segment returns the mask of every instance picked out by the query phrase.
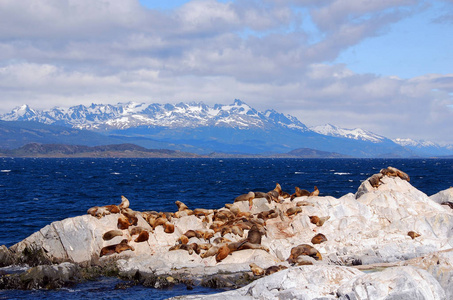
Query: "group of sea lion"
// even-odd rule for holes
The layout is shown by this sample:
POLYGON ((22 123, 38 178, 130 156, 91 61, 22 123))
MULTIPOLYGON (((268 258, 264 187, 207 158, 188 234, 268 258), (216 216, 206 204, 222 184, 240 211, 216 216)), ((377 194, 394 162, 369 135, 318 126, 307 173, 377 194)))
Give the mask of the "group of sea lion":
POLYGON ((270 204, 273 201, 279 203, 281 203, 283 199, 289 198, 293 200, 297 197, 301 197, 306 196, 310 197, 319 195, 319 190, 316 185, 313 192, 309 192, 308 190, 302 189, 296 186, 295 189, 295 193, 291 194, 282 190, 280 183, 276 183, 276 187, 272 190, 266 193, 262 192, 255 192, 251 191, 246 194, 243 194, 235 198, 234 202, 245 201, 249 201, 249 207, 251 208, 253 204, 253 199, 258 198, 266 198, 270 204))
POLYGON ((410 179, 409 175, 402 171, 396 168, 390 166, 388 167, 380 170, 380 172, 371 176, 368 180, 370 182, 371 186, 376 188, 380 186, 381 182, 381 178, 385 176, 392 177, 398 177, 409 182, 411 180, 410 179))
MULTIPOLYGON (((225 207, 217 210, 197 208, 193 210, 179 200, 175 202, 178 208, 177 212, 135 211, 129 208, 130 202, 126 197, 121 196, 121 204, 117 205, 97 206, 89 209, 87 213, 97 218, 101 218, 106 215, 113 214, 119 214, 116 228, 104 233, 102 238, 106 243, 118 236, 128 236, 119 243, 105 246, 100 251, 100 257, 128 250, 135 251, 134 247, 128 244, 132 240, 136 243, 147 241, 150 235, 158 226, 162 226, 167 234, 175 232, 174 218, 193 215, 201 219, 206 228, 202 230, 188 230, 177 238, 174 246, 170 247, 168 251, 185 250, 191 254, 196 253, 203 258, 214 256, 218 263, 234 252, 247 249, 257 249, 269 252, 268 248, 261 244, 262 236, 266 234, 266 220, 280 217, 283 221, 284 215, 291 217, 303 211, 301 206, 312 205, 306 201, 299 201, 284 213, 277 206, 272 209, 254 214, 249 211, 241 211, 235 204, 225 204, 225 207), (138 225, 138 213, 150 225, 151 229, 146 229, 138 225), (131 236, 136 236, 134 240, 131 236)), ((269 203, 273 202, 280 203, 289 198, 292 204, 295 198, 304 196, 309 197, 320 195, 317 186, 312 193, 296 187, 294 194, 285 193, 278 182, 275 188, 267 193, 257 192, 252 192, 236 197, 234 202, 247 201, 251 209, 254 198, 265 198, 269 203)), ((292 264, 304 264, 303 260, 297 257, 305 255, 311 256, 317 260, 322 258, 318 251, 308 244, 301 244, 291 249, 291 254, 287 261, 292 264)), ((284 266, 273 266, 261 272, 255 264, 253 273, 267 275, 285 268, 284 266)), ((310 216, 311 223, 321 226, 329 217, 310 216)), ((323 234, 318 234, 311 239, 311 244, 318 244, 328 240, 323 234)))

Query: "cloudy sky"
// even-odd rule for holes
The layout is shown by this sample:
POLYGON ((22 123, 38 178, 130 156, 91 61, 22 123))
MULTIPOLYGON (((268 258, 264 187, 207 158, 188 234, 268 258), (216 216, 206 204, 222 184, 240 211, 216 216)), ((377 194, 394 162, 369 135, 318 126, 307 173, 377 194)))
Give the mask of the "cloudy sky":
POLYGON ((25 103, 36 109, 96 103, 112 104, 131 101, 151 103, 203 102, 207 104, 230 104, 238 98, 260 111, 272 109, 295 116, 308 126, 330 123, 345 128, 359 127, 390 138, 404 137, 453 144, 453 0, 420 1, 410 0, 222 0, 163 1, 137 0, 0 0, 0 113, 5 113, 17 106, 25 103))

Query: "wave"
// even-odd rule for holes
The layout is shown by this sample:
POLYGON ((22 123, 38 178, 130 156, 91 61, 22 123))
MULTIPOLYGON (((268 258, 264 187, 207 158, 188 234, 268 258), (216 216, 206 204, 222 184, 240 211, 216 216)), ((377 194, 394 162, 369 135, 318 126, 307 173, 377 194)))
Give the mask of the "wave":
POLYGON ((333 174, 338 175, 342 175, 340 176, 345 175, 351 175, 351 173, 345 172, 336 172, 333 174))
POLYGON ((4 173, 8 173, 12 171, 10 170, 0 170, 0 172, 4 173))

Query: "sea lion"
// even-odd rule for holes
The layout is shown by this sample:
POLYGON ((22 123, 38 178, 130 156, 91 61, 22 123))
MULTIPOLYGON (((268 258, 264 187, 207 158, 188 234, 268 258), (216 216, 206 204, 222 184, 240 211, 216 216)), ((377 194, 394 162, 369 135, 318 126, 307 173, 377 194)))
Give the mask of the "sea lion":
POLYGON ((184 235, 181 235, 179 239, 178 238, 179 243, 184 244, 188 244, 189 240, 189 239, 186 235, 182 234, 184 235))
POLYGON ((197 237, 198 238, 199 236, 195 230, 188 230, 183 234, 189 239, 193 237, 197 237))
POLYGON ((205 216, 209 215, 210 214, 214 213, 214 210, 210 209, 205 209, 197 208, 192 211, 194 215, 198 217, 205 216))
POLYGON ((269 199, 270 197, 271 202, 273 201, 277 203, 280 203, 279 197, 279 193, 277 191, 273 190, 271 191, 268 192, 269 199))
POLYGON ((165 233, 169 233, 169 234, 174 232, 175 228, 174 224, 170 223, 171 222, 166 222, 164 225, 164 231, 165 233))
POLYGON ((120 230, 110 230, 103 234, 103 240, 110 240, 117 236, 122 236, 123 234, 124 233, 120 230))
POLYGON ((118 229, 124 230, 129 228, 132 224, 130 223, 128 218, 122 214, 121 214, 118 219, 117 226, 118 229))
POLYGON ((249 193, 245 194, 243 194, 235 198, 234 202, 246 201, 250 202, 249 203, 250 210, 253 205, 253 200, 255 197, 255 193, 251 191, 249 193))
POLYGON ((280 265, 276 265, 278 266, 272 266, 267 268, 265 271, 264 275, 267 276, 280 271, 286 269, 288 269, 288 267, 280 265))
POLYGON ((278 183, 276 183, 276 187, 274 188, 274 192, 275 190, 280 196, 282 193, 282 189, 280 184, 278 183))
POLYGON ((250 263, 249 266, 251 270, 255 277, 256 276, 260 276, 264 275, 265 270, 254 263, 250 263))
POLYGON ((128 218, 130 224, 133 225, 137 225, 138 221, 137 214, 137 212, 132 210, 133 209, 127 208, 123 208, 121 212, 122 214, 123 215, 128 218))
POLYGON ((286 211, 286 215, 289 216, 293 215, 297 215, 297 214, 302 212, 302 208, 297 206, 295 207, 291 207, 286 211))
POLYGON ((263 192, 257 191, 259 192, 254 192, 255 194, 255 198, 267 198, 268 194, 263 192))
POLYGON ((120 211, 121 210, 125 208, 128 208, 130 204, 129 200, 124 196, 122 194, 121 199, 122 200, 119 206, 120 211))
POLYGON ((95 206, 87 210, 87 213, 99 219, 105 216, 105 215, 109 215, 111 214, 109 210, 104 206, 98 207, 100 206, 95 206))
POLYGON ((204 258, 217 255, 218 252, 220 247, 218 246, 213 246, 211 247, 205 252, 200 255, 201 258, 204 258))
POLYGON ((194 251, 196 254, 200 254, 200 250, 197 243, 192 243, 190 244, 178 244, 170 248, 169 251, 180 250, 186 250, 191 255, 192 255, 194 251))
POLYGON ((120 213, 120 209, 119 206, 115 205, 111 204, 113 205, 108 205, 104 206, 109 212, 114 214, 119 213, 120 213))
POLYGON ((129 232, 131 236, 135 235, 139 235, 141 232, 146 231, 148 230, 146 229, 145 228, 140 226, 138 226, 131 228, 129 231, 129 232))
POLYGON ((381 183, 380 180, 382 178, 383 174, 382 173, 379 173, 372 175, 368 180, 372 187, 376 188, 379 187, 380 183, 381 183))
POLYGON ((316 260, 322 260, 322 257, 318 250, 317 250, 313 247, 307 244, 301 244, 291 249, 291 253, 288 259, 286 260, 290 263, 292 263, 301 255, 306 255, 311 257, 315 259, 316 260))
POLYGON ((317 216, 309 216, 310 220, 311 223, 317 225, 315 226, 321 227, 329 218, 330 220, 330 216, 319 217, 317 216))
POLYGON ((219 247, 215 259, 216 257, 216 261, 219 262, 221 261, 229 255, 231 251, 227 244, 222 245, 224 246, 219 247))
POLYGON ((178 209, 178 211, 181 211, 188 210, 187 204, 186 206, 183 202, 179 201, 176 201, 175 204, 177 205, 178 209))
POLYGON ((155 219, 151 222, 149 222, 150 226, 155 230, 156 227, 162 225, 166 224, 168 221, 166 217, 165 216, 161 216, 163 217, 160 217, 156 219, 155 219))
POLYGON ((309 197, 318 196, 319 196, 319 190, 317 186, 314 186, 314 191, 309 194, 309 197))
POLYGON ((225 209, 223 209, 216 211, 214 214, 213 221, 221 221, 225 222, 229 220, 234 219, 235 217, 234 213, 229 210, 225 209))
POLYGON ((412 231, 409 231, 408 233, 408 237, 409 236, 413 239, 415 239, 417 237, 422 236, 416 232, 412 231))
POLYGON ((144 230, 145 231, 140 232, 138 236, 134 241, 137 243, 147 241, 149 239, 149 235, 148 231, 144 230))
POLYGON ((232 225, 234 226, 231 226, 231 233, 235 234, 233 235, 239 235, 237 236, 243 237, 244 231, 242 228, 236 225, 232 225))
POLYGON ((327 239, 322 233, 318 233, 318 234, 314 236, 311 240, 311 243, 314 244, 319 244, 328 240, 327 239))
POLYGON ((309 191, 304 189, 300 189, 300 188, 296 186, 295 189, 295 193, 291 195, 291 200, 292 200, 297 197, 308 196, 310 195, 310 192, 309 191))
POLYGON ((108 255, 116 253, 120 253, 127 250, 131 250, 133 251, 135 250, 132 246, 128 245, 128 241, 127 239, 123 239, 119 244, 112 245, 104 247, 101 249, 100 256, 101 257, 105 255, 108 255))
POLYGON ((296 206, 314 206, 312 207, 316 206, 314 204, 307 201, 300 201, 296 203, 296 206))
POLYGON ((247 235, 247 241, 253 244, 261 244, 262 234, 259 229, 257 225, 253 225, 249 231, 247 235))
POLYGON ((410 179, 409 175, 402 171, 396 168, 390 166, 388 167, 380 170, 380 173, 384 175, 384 176, 395 177, 400 177, 400 178, 409 182, 410 180, 410 179))
POLYGON ((230 242, 232 241, 228 239, 223 237, 219 237, 215 238, 212 242, 214 245, 217 245, 230 242))

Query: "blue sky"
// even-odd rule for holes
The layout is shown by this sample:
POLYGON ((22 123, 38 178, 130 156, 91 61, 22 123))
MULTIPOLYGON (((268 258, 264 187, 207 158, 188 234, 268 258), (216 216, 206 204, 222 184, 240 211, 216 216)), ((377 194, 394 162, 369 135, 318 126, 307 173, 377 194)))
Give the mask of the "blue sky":
POLYGON ((408 138, 433 141, 442 144, 453 144, 453 33, 453 0, 420 1, 412 0, 259 0, 193 0, 189 1, 111 0, 0 1, 0 115, 24 103, 37 109, 84 104, 136 101, 150 103, 203 102, 207 104, 231 104, 237 97, 258 110, 272 109, 295 116, 308 127, 329 123, 345 128, 361 128, 391 138, 408 138))

